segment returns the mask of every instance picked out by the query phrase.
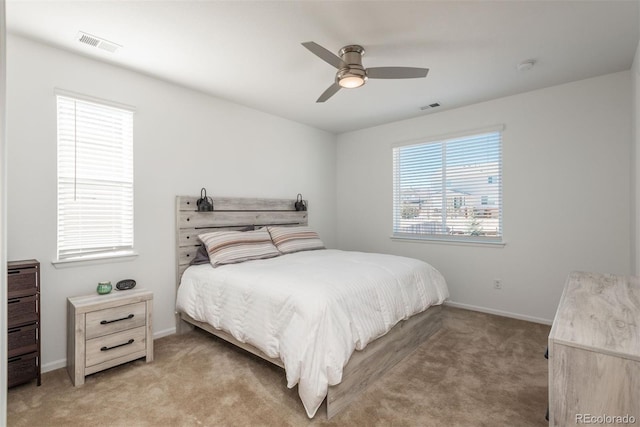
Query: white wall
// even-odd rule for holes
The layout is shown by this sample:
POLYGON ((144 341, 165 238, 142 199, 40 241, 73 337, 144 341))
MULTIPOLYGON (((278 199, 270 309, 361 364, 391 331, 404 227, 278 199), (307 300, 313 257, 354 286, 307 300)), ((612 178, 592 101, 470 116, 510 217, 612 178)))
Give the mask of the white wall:
POLYGON ((630 201, 632 124, 631 119, 631 72, 626 71, 509 97, 344 134, 338 136, 337 188, 338 246, 344 249, 385 252, 414 257, 428 261, 443 273, 449 284, 452 302, 549 323, 553 318, 566 276, 571 270, 582 270, 629 274, 631 269, 630 201), (504 234, 507 245, 502 248, 392 241, 392 164, 391 147, 394 143, 489 126, 503 123, 506 127, 503 136, 503 166, 504 234), (499 291, 492 289, 493 278, 502 278, 504 289, 499 291))
POLYGON ((633 232, 632 258, 633 262, 632 269, 634 275, 640 276, 640 178, 640 80, 640 41, 636 51, 631 72, 632 72, 633 100, 632 116, 633 130, 632 183, 632 197, 634 201, 632 208, 632 219, 631 224, 633 232))
POLYGON ((209 195, 221 196, 294 198, 299 191, 309 200, 311 225, 318 230, 329 247, 335 243, 335 136, 316 129, 215 98, 133 72, 10 35, 8 39, 8 259, 38 258, 42 266, 42 341, 44 369, 64 366, 66 338, 66 297, 95 292, 97 281, 135 278, 140 286, 154 291, 154 332, 156 336, 171 333, 174 327, 175 277, 174 257, 175 221, 175 195, 198 195, 202 186, 206 187, 209 195), (135 106, 137 110, 134 120, 135 214, 135 247, 140 255, 135 261, 61 269, 54 268, 51 263, 56 253, 56 111, 54 88, 59 88, 135 106))
MULTIPOLYGON (((7 316, 6 255, 6 168, 7 164, 6 147, 6 35, 5 0, 0 0, 0 154, 0 275, 0 330, 4 332, 0 336, 0 360, 7 361, 7 334, 3 331, 7 331, 7 316)), ((7 379, 7 366, 5 362, 0 367, 0 425, 6 425, 7 379)))

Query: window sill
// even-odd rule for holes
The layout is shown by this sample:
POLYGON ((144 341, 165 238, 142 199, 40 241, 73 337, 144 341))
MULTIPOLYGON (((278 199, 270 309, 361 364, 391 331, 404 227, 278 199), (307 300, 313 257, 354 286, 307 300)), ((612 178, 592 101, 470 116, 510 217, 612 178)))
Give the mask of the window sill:
POLYGON ((133 260, 137 258, 138 253, 133 251, 122 251, 106 254, 102 254, 98 255, 77 257, 60 260, 54 260, 51 262, 54 267, 58 269, 92 265, 104 264, 116 262, 124 262, 133 260))
POLYGON ((507 242, 501 241, 479 240, 465 239, 428 237, 408 236, 403 236, 393 235, 389 237, 395 241, 403 241, 417 243, 427 243, 453 245, 468 246, 488 247, 501 248, 505 246, 507 242))

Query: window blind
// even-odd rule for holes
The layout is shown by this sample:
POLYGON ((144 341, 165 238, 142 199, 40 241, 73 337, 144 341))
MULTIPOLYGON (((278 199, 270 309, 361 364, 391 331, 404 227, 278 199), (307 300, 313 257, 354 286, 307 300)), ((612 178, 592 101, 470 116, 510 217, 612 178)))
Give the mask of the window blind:
POLYGON ((393 189, 393 234, 397 237, 430 238, 484 241, 502 241, 502 162, 501 131, 492 131, 438 141, 401 146, 393 149, 394 184, 393 189))
POLYGON ((133 249, 133 112, 123 109, 71 97, 57 95, 58 197, 58 238, 57 251, 59 260, 80 257, 87 257, 133 249))

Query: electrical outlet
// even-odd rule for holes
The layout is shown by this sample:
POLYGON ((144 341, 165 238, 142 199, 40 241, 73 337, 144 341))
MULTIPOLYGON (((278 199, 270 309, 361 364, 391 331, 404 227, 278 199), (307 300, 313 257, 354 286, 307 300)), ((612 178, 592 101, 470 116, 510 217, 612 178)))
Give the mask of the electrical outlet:
POLYGON ((496 290, 502 290, 502 288, 503 288, 501 279, 494 279, 493 284, 493 288, 496 290))

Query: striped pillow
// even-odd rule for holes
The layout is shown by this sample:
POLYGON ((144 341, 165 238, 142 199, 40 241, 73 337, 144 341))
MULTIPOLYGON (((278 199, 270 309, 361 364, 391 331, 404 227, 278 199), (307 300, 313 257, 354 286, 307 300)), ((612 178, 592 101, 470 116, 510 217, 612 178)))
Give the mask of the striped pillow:
POLYGON ((274 245, 267 230, 262 229, 253 231, 220 231, 203 234, 198 236, 206 247, 209 255, 209 260, 213 267, 226 264, 238 263, 250 260, 269 258, 281 255, 274 245))
POLYGON ((315 231, 306 226, 294 227, 275 227, 269 226, 267 228, 275 245, 280 252, 284 254, 307 250, 325 249, 324 244, 315 231))

